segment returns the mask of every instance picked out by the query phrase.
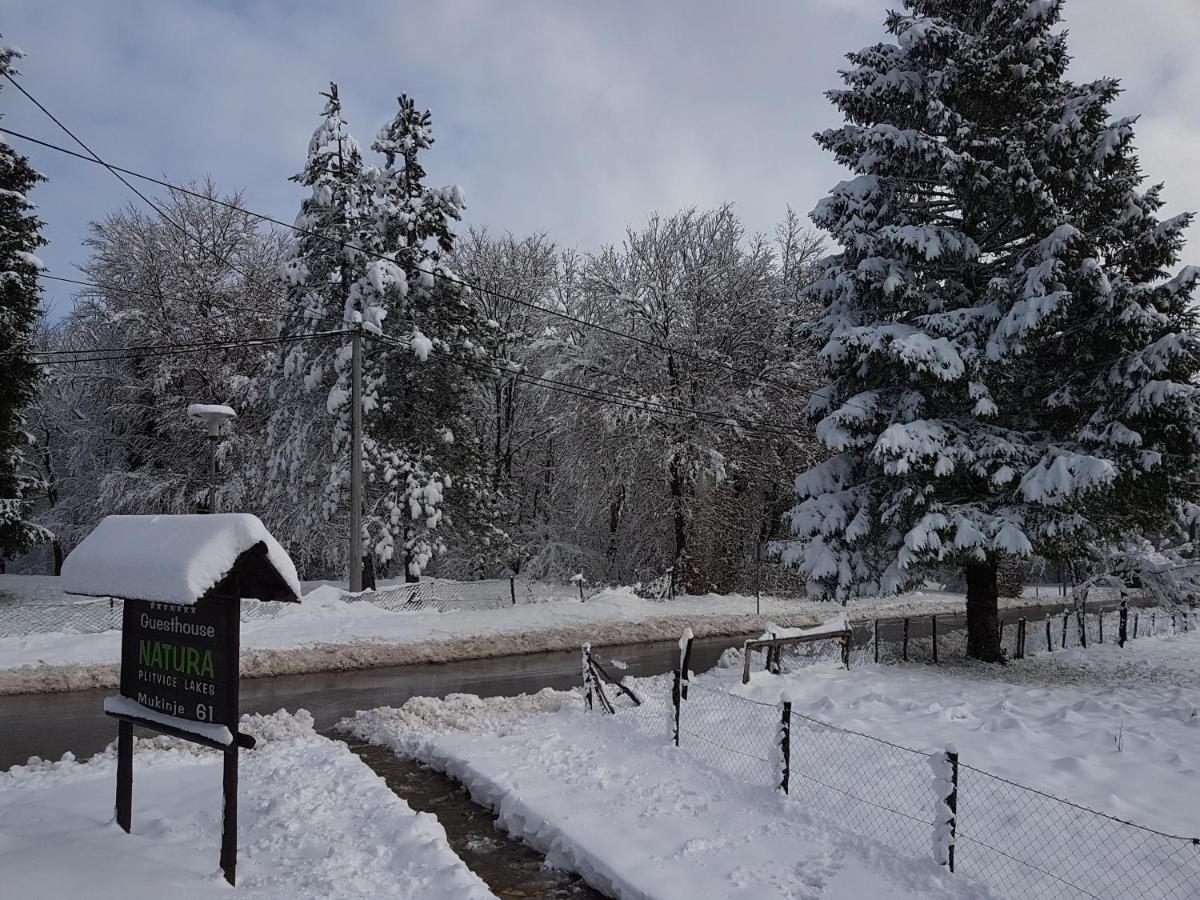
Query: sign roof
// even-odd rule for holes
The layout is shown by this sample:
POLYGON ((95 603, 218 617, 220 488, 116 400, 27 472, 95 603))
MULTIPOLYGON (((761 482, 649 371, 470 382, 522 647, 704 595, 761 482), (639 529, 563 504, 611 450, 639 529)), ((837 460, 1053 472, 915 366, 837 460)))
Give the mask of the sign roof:
POLYGON ((247 514, 212 514, 208 515, 115 515, 106 517, 66 558, 62 571, 65 590, 69 593, 190 605, 211 593, 264 600, 297 601, 301 591, 294 563, 257 517, 247 514))

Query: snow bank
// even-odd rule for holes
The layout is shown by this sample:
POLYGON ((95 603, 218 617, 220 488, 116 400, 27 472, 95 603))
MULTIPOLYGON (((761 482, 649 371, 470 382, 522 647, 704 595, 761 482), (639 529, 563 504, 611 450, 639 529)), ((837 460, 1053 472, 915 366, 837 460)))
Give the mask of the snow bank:
MULTIPOLYGON (((294 716, 283 713, 245 717, 241 726, 260 740, 259 749, 241 752, 237 896, 257 899, 398 897, 402 900, 472 900, 493 896, 453 853, 435 817, 414 812, 342 744, 315 735, 311 717, 302 710, 294 716)), ((136 742, 133 833, 128 836, 111 822, 116 759, 113 748, 81 764, 68 754, 58 763, 33 762, 0 773, 0 865, 4 897, 86 897, 98 900, 161 897, 184 900, 233 897, 218 870, 221 811, 221 754, 162 737, 136 742)))
POLYGON ((63 565, 63 589, 70 593, 144 600, 183 605, 193 604, 227 574, 240 555, 261 543, 267 547, 267 559, 298 598, 302 592, 292 560, 256 517, 248 514, 216 514, 212 515, 108 516, 69 554, 63 565))
MULTIPOLYGON (((444 662, 528 653, 579 649, 585 642, 597 647, 653 641, 677 641, 684 627, 691 627, 696 638, 745 636, 762 633, 770 623, 782 628, 810 627, 829 618, 830 604, 762 598, 762 615, 755 614, 756 598, 739 595, 681 596, 670 602, 647 601, 624 589, 605 589, 582 604, 577 598, 475 611, 392 612, 368 602, 346 602, 340 587, 314 582, 300 604, 280 604, 274 616, 243 622, 241 671, 244 677, 350 670, 431 662, 444 662)), ((118 631, 84 634, 60 632, 3 636, 4 607, 0 605, 0 694, 42 692, 112 687, 117 683, 120 636, 118 631)), ((852 619, 963 612, 962 595, 927 592, 859 601, 847 610, 852 619)), ((62 578, 0 575, 0 594, 37 598, 39 603, 71 602, 61 591, 62 578)))

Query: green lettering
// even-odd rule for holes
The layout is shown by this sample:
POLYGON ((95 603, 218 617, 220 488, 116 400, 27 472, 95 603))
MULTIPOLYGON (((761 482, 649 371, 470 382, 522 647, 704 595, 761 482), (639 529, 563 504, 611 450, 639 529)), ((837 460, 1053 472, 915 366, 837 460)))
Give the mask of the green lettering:
POLYGON ((151 643, 141 638, 139 641, 139 665, 149 667, 151 664, 151 653, 150 649, 151 643))
POLYGON ((215 678, 213 654, 212 650, 205 650, 200 672, 201 677, 215 678))
POLYGON ((186 674, 194 676, 198 674, 200 655, 198 649, 189 646, 186 650, 186 674))

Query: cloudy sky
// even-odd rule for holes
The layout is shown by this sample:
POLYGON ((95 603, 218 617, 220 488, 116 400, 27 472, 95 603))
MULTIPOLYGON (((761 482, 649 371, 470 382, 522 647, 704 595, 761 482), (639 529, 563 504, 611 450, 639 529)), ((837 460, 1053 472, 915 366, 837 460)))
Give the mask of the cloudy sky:
MULTIPOLYGON (((900 0, 612 0, 448 0, 357 2, 201 0, 5 0, 0 32, 29 55, 20 64, 25 86, 109 161, 181 182, 211 174, 225 189, 244 189, 248 206, 291 221, 301 194, 286 178, 300 169, 328 81, 339 82, 353 130, 365 146, 391 114, 402 90, 433 110, 437 141, 428 162, 432 183, 458 183, 466 190, 469 223, 521 234, 542 230, 558 242, 588 249, 619 240, 624 228, 654 212, 733 201, 752 230, 770 231, 789 204, 805 213, 843 173, 813 144, 811 133, 838 121, 821 92, 835 86, 843 52, 880 40, 884 10, 900 0)), ((1068 0, 1067 15, 1077 80, 1110 74, 1122 77, 1127 91, 1116 112, 1142 114, 1138 142, 1148 177, 1166 181, 1170 212, 1200 208, 1200 0, 1068 0)), ((70 275, 85 257, 86 224, 134 198, 102 169, 14 141, 51 180, 34 193, 52 244, 41 254, 53 272, 70 275)), ((0 97, 5 126, 61 143, 67 139, 7 85, 0 97)), ((53 316, 69 308, 69 292, 48 290, 53 316)), ((1200 240, 1187 255, 1200 263, 1200 240)))

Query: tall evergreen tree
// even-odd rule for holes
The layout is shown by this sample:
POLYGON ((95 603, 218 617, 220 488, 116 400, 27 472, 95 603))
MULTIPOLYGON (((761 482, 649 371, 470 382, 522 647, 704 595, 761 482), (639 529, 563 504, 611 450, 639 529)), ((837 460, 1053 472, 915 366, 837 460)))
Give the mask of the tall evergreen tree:
POLYGON ((1190 215, 1160 221, 1161 186, 1142 189, 1131 118, 1113 120, 1108 111, 1120 88, 1112 78, 1077 85, 1066 78, 1069 55, 1059 24, 1062 0, 905 0, 905 11, 889 14, 885 27, 895 39, 851 54, 844 89, 829 94, 847 122, 816 137, 855 177, 836 186, 812 215, 842 246, 811 293, 826 309, 811 330, 829 366, 830 381, 809 407, 832 458, 800 476, 791 520, 797 539, 783 550, 817 589, 837 597, 913 587, 931 566, 961 565, 966 573, 970 656, 1001 660, 997 636, 996 565, 1005 555, 1078 558, 1133 533, 1153 530, 1196 499, 1200 436, 1196 375, 1200 343, 1190 302, 1200 271, 1191 267, 1172 277, 1190 215))
MULTIPOLYGON (((34 207, 26 195, 43 177, 30 166, 28 161, 0 138, 0 372, 4 373, 0 381, 0 570, 4 561, 51 537, 50 533, 31 521, 28 494, 33 487, 24 458, 32 437, 26 431, 23 411, 34 398, 39 370, 32 357, 34 333, 40 317, 38 273, 44 267, 33 251, 46 242, 40 233, 41 221, 32 213, 34 207)), ((17 49, 0 46, 0 75, 15 72, 11 63, 22 55, 17 49)))
MULTIPOLYGON (((346 125, 335 86, 310 145, 306 169, 294 179, 312 191, 303 202, 298 224, 303 228, 284 273, 296 317, 284 332, 293 335, 348 324, 362 327, 370 338, 363 362, 364 545, 369 562, 416 578, 444 548, 445 497, 474 495, 483 484, 462 423, 469 374, 462 367, 435 363, 476 361, 485 354, 488 327, 467 300, 466 291, 439 259, 454 245, 450 223, 461 217, 462 194, 459 188, 427 189, 417 155, 433 143, 429 114, 402 95, 398 114, 381 132, 372 149, 384 155, 384 166, 369 166, 346 125)), ((312 568, 331 568, 342 564, 350 466, 350 347, 348 339, 297 342, 285 355, 282 379, 271 379, 266 398, 274 408, 267 442, 273 449, 269 472, 283 503, 272 518, 312 568), (324 490, 320 503, 311 498, 318 483, 324 490)))
MULTIPOLYGON (((327 572, 345 565, 351 433, 351 340, 347 334, 339 338, 299 339, 283 355, 281 372, 265 374, 260 394, 271 410, 266 443, 270 453, 267 486, 273 500, 267 518, 310 573, 327 572)), ((403 271, 375 262, 376 281, 370 296, 354 288, 362 282, 370 262, 356 247, 371 230, 370 191, 361 147, 349 132, 336 85, 331 85, 319 124, 310 141, 304 170, 291 179, 309 190, 295 223, 301 229, 282 272, 287 288, 291 318, 280 328, 284 337, 360 325, 378 331, 388 310, 379 295, 407 292, 403 271)), ((376 367, 369 358, 364 363, 364 428, 378 404, 376 367)))
POLYGON ((384 156, 384 165, 370 173, 374 189, 372 249, 392 255, 405 272, 409 289, 403 306, 390 310, 389 337, 398 338, 413 352, 389 352, 380 359, 386 378, 379 391, 382 411, 372 437, 390 448, 385 464, 371 470, 368 492, 370 531, 378 562, 394 560, 407 578, 415 579, 434 557, 446 552, 446 537, 453 534, 461 548, 473 544, 474 575, 498 563, 507 541, 496 523, 499 514, 494 493, 486 473, 486 459, 470 421, 471 386, 489 371, 479 364, 492 356, 500 329, 484 316, 445 259, 455 246, 453 223, 461 220, 465 200, 459 187, 430 188, 420 156, 434 144, 431 115, 402 93, 396 115, 380 131, 371 148, 384 156))

